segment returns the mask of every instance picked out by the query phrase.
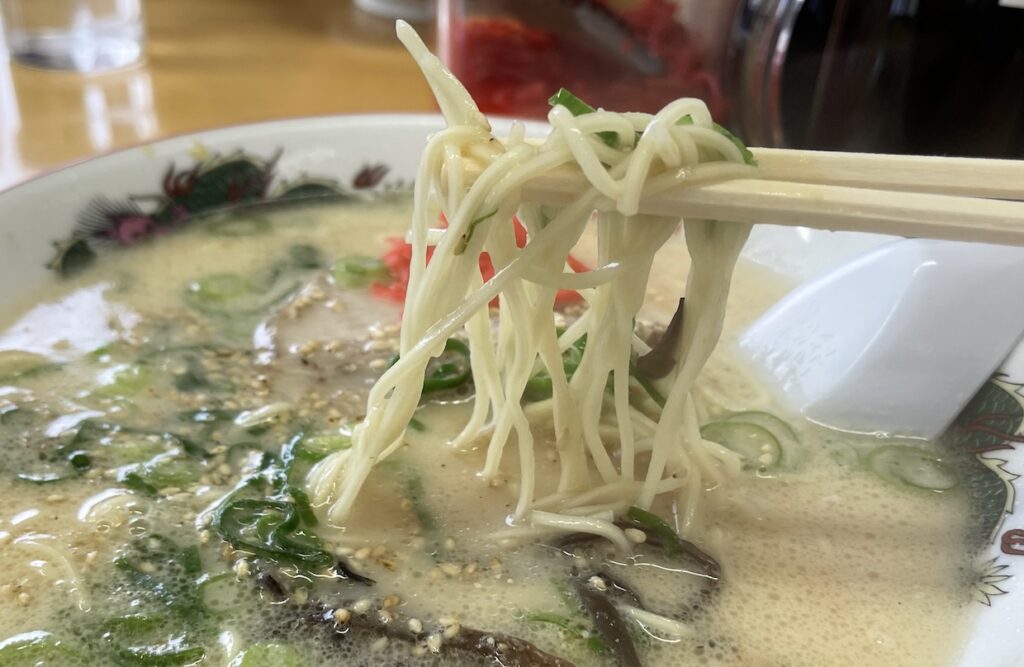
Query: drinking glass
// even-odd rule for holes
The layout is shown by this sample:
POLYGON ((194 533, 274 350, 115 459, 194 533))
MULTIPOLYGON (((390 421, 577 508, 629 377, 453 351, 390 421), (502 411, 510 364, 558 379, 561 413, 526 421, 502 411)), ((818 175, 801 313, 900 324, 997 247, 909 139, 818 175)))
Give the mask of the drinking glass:
POLYGON ((144 39, 144 30, 140 0, 0 0, 0 7, 7 44, 13 59, 27 66, 40 68, 94 72, 125 67, 141 59, 144 39))

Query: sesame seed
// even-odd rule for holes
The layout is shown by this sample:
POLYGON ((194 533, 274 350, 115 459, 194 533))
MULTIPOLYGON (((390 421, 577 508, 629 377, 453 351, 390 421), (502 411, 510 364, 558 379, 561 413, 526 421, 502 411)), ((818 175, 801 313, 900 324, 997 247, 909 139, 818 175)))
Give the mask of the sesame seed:
POLYGON ((390 609, 395 607, 399 604, 400 598, 396 595, 392 594, 385 597, 382 602, 382 607, 385 609, 390 609))
POLYGON ((17 599, 19 603, 23 606, 27 606, 31 601, 31 597, 27 592, 22 592, 17 595, 17 599))
POLYGON ((383 650, 386 646, 388 642, 388 637, 380 637, 371 644, 370 647, 372 651, 379 651, 383 650))
POLYGON ((605 580, 601 576, 593 575, 588 580, 588 584, 593 588, 598 591, 603 592, 607 590, 607 585, 605 580))
POLYGON ((420 634, 423 630, 422 622, 416 618, 411 618, 408 622, 408 627, 411 632, 415 634, 420 634))
POLYGON ((371 602, 368 598, 364 598, 357 601, 353 606, 353 611, 361 614, 365 613, 371 608, 371 602))
POLYGON ((342 607, 335 609, 333 613, 333 617, 336 622, 340 624, 347 624, 351 617, 351 612, 347 609, 342 607))
POLYGON ((428 650, 433 653, 439 653, 442 645, 442 639, 440 635, 436 634, 431 634, 426 641, 426 645, 428 650))
POLYGON ((626 538, 632 542, 639 544, 646 542, 647 536, 644 531, 634 528, 626 528, 624 531, 626 538))
POLYGON ((234 572, 238 578, 243 578, 248 577, 250 573, 250 568, 248 560, 244 559, 237 560, 233 568, 234 572))
POLYGON ((458 623, 454 623, 446 628, 443 632, 443 638, 450 639, 454 637, 459 633, 461 629, 461 625, 458 623))
POLYGON ((386 624, 394 620, 394 616, 389 611, 383 610, 378 611, 378 619, 382 624, 386 624))

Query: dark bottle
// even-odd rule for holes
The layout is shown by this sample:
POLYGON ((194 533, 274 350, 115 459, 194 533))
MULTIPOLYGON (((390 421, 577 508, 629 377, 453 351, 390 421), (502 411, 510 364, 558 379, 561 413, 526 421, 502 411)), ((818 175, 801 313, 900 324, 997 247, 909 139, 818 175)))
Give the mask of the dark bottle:
POLYGON ((1024 158, 1024 0, 805 0, 791 31, 780 84, 777 142, 798 148, 1014 158, 1024 158))

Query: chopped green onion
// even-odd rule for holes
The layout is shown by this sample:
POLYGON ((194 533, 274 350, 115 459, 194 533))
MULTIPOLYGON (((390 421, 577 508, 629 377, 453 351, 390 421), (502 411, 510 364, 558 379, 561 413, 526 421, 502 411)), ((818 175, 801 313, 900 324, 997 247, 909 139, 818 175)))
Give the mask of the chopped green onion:
POLYGON ((293 449, 295 457, 314 463, 335 452, 351 448, 351 435, 347 433, 329 433, 320 435, 304 436, 293 449))
POLYGON ((197 482, 202 473, 202 468, 194 461, 186 459, 161 456, 151 461, 124 471, 119 476, 119 481, 130 488, 153 496, 161 489, 170 487, 185 488, 197 482))
POLYGON ((664 408, 666 401, 664 397, 651 380, 646 377, 642 374, 636 371, 634 366, 631 366, 632 376, 640 386, 660 408, 664 408))
POLYGON ((67 459, 73 468, 79 472, 87 470, 92 467, 92 457, 84 451, 77 450, 68 455, 67 459))
POLYGON ((0 641, 0 665, 7 667, 34 667, 38 665, 63 665, 84 663, 83 656, 67 645, 64 641, 45 631, 30 631, 14 635, 0 641))
MULTIPOLYGON (((745 163, 751 166, 758 166, 756 158, 746 145, 731 131, 717 123, 712 123, 713 129, 731 141, 740 151, 745 163)), ((694 119, 688 114, 681 117, 676 123, 676 125, 685 126, 694 124, 694 119)))
POLYGON ((296 244, 289 247, 288 252, 290 262, 296 267, 304 269, 319 269, 325 264, 320 252, 316 247, 308 244, 296 244))
POLYGON ((550 612, 539 612, 531 612, 524 614, 523 619, 528 622, 545 624, 555 626, 573 638, 583 640, 588 648, 595 653, 604 653, 608 649, 601 639, 583 624, 575 621, 567 616, 550 612))
POLYGON ((721 567, 715 559, 694 544, 680 537, 676 531, 665 521, 657 515, 638 507, 634 506, 629 508, 625 518, 626 522, 652 536, 659 542, 666 556, 673 559, 685 555, 692 559, 704 568, 706 576, 717 582, 721 574, 721 567))
POLYGON ((289 275, 294 276, 294 267, 290 273, 281 273, 257 284, 237 274, 217 274, 200 279, 189 284, 184 295, 185 302, 197 311, 214 316, 236 318, 240 315, 257 315, 262 314, 275 304, 289 297, 302 286, 301 280, 288 280, 289 275))
POLYGON ((736 135, 726 128, 714 122, 713 124, 714 129, 727 138, 739 149, 743 157, 745 163, 751 166, 757 166, 758 163, 752 152, 749 149, 736 135))
POLYGON ((302 667, 304 663, 295 648, 287 645, 272 643, 265 644, 255 644, 247 648, 230 662, 228 667, 302 667))
POLYGON ((206 652, 203 647, 188 645, 186 636, 182 633, 168 634, 160 630, 175 622, 164 615, 144 615, 138 614, 109 619, 100 625, 101 637, 110 644, 119 664, 146 666, 166 666, 189 665, 202 660, 206 652), (148 639, 156 639, 156 643, 138 645, 148 639))
POLYGON ((781 463, 785 453, 780 443, 769 430, 757 424, 746 421, 727 420, 709 423, 700 429, 701 436, 705 439, 719 444, 741 455, 747 466, 761 470, 778 467, 781 463))
POLYGON ((297 486, 289 485, 285 492, 292 497, 297 512, 301 522, 311 527, 315 527, 318 523, 310 501, 306 492, 297 486))
POLYGON ((114 371, 109 380, 93 392, 94 395, 106 397, 126 397, 136 395, 152 383, 152 373, 149 368, 135 364, 128 364, 114 371))
POLYGON ((575 116, 578 116, 593 113, 596 109, 579 98, 567 89, 563 87, 550 97, 548 101, 550 106, 562 106, 575 116))
POLYGON ((868 454, 866 459, 869 469, 884 480, 920 489, 938 492, 946 491, 955 488, 959 483, 959 477, 954 468, 922 448, 904 445, 885 445, 874 449, 868 454))
POLYGON ((138 539, 129 545, 114 561, 115 568, 126 577, 137 593, 186 618, 193 617, 200 613, 199 592, 196 582, 203 572, 199 553, 197 547, 180 548, 174 541, 160 534, 153 534, 138 539))
POLYGON ((428 533, 435 531, 437 528, 437 521, 426 505, 426 495, 421 477, 412 469, 405 471, 406 481, 405 485, 407 497, 412 504, 418 522, 423 532, 428 533))
MULTIPOLYGON (((550 97, 548 101, 550 106, 562 106, 575 116, 583 115, 595 112, 596 109, 582 100, 565 88, 563 87, 556 93, 550 97)), ((604 143, 613 148, 618 147, 618 134, 610 131, 606 131, 597 133, 604 143)))
POLYGON ((389 278, 388 270, 381 260, 366 256, 350 256, 338 260, 332 265, 331 274, 336 284, 352 288, 359 288, 366 287, 375 282, 385 281, 389 278))
POLYGON ((254 292, 255 288, 249 280, 236 274, 225 273, 212 275, 192 283, 189 288, 190 293, 194 294, 196 299, 211 303, 227 301, 254 292))
POLYGON ((681 543, 681 539, 675 530, 666 522, 657 515, 638 507, 632 506, 628 511, 626 517, 629 523, 643 531, 652 533, 662 544, 666 555, 671 558, 675 558, 686 552, 681 543))
POLYGON ((453 253, 455 255, 460 255, 464 253, 475 231, 477 226, 497 214, 497 207, 493 211, 481 215, 470 222, 467 230, 460 239, 453 253))
POLYGON ((423 391, 427 393, 455 388, 464 384, 471 379, 470 351, 468 346, 460 340, 450 337, 446 342, 444 349, 445 353, 452 353, 446 358, 444 354, 433 362, 433 371, 428 367, 428 374, 424 382, 423 391))
MULTIPOLYGON (((456 388, 471 380, 472 376, 469 347, 463 341, 450 337, 445 343, 444 352, 437 358, 432 360, 428 365, 423 387, 423 394, 456 388)), ((391 360, 390 365, 394 365, 400 358, 396 354, 391 360)))
MULTIPOLYGON (((534 402, 544 400, 551 397, 553 393, 553 381, 550 375, 546 370, 542 370, 529 378, 524 389, 523 396, 527 401, 534 402)), ((587 339, 585 335, 578 339, 562 353, 563 370, 567 379, 571 379, 581 362, 585 349, 587 339)))

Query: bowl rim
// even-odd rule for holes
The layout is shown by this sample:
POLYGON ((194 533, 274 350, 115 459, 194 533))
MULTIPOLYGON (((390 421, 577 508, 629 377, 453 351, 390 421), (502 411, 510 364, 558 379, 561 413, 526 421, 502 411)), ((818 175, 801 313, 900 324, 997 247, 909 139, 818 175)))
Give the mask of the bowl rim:
MULTIPOLYGON (((19 189, 37 182, 89 164, 141 149, 153 148, 178 141, 218 135, 235 130, 297 126, 320 121, 336 121, 343 125, 358 125, 362 123, 388 121, 399 125, 416 124, 444 124, 444 117, 438 112, 382 112, 319 114, 269 119, 218 125, 160 135, 151 139, 135 141, 52 165, 30 173, 0 188, 0 197, 19 189)), ((510 121, 519 119, 488 115, 489 120, 510 121)), ((537 123, 529 120, 521 122, 537 123)))

